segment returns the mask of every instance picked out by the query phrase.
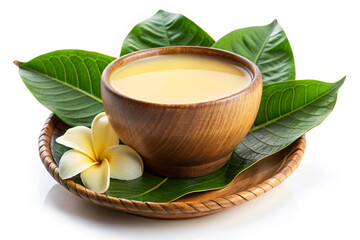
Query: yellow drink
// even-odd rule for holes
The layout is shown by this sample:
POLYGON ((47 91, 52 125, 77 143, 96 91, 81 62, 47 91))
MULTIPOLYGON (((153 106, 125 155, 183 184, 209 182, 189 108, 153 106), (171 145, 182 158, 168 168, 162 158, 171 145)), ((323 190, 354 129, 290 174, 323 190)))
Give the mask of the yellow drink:
POLYGON ((222 98, 236 93, 248 86, 251 81, 250 74, 244 69, 221 59, 195 55, 161 55, 142 59, 128 64, 114 72, 110 77, 110 83, 116 90, 129 97, 149 102, 167 104, 183 104, 204 102, 222 98))

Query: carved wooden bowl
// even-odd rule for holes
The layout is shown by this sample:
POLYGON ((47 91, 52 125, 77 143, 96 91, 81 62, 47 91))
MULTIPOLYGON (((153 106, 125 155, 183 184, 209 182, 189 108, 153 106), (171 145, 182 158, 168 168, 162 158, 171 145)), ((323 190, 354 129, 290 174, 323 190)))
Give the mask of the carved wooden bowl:
POLYGON ((187 178, 202 176, 217 170, 226 164, 231 155, 233 150, 241 141, 249 131, 255 119, 260 105, 262 90, 262 81, 261 74, 257 66, 242 56, 229 52, 212 48, 180 46, 174 47, 155 48, 132 53, 115 60, 106 67, 101 78, 101 93, 106 114, 112 126, 123 143, 135 149, 142 157, 147 168, 160 175, 168 177, 187 178), (158 55, 168 55, 172 54, 200 55, 223 60, 244 68, 252 75, 252 81, 246 88, 232 95, 218 99, 204 102, 189 104, 162 104, 143 101, 126 96, 116 90, 110 85, 109 80, 112 73, 128 63, 145 58, 158 55))
POLYGON ((51 153, 50 144, 53 134, 62 134, 68 127, 59 118, 52 114, 46 122, 40 134, 39 141, 39 151, 42 162, 52 177, 66 189, 81 198, 101 206, 130 213, 155 218, 176 219, 197 217, 215 213, 243 203, 265 193, 278 185, 294 172, 300 163, 304 153, 306 143, 304 135, 289 146, 276 154, 267 157, 240 174, 232 183, 223 189, 191 194, 185 196, 173 202, 165 203, 144 202, 113 197, 102 194, 98 194, 71 180, 63 180, 59 178, 59 171, 51 153))

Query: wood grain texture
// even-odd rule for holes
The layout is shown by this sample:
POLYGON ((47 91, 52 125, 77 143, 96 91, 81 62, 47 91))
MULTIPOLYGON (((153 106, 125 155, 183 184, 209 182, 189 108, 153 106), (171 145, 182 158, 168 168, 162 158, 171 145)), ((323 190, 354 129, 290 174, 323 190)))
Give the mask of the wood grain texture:
POLYGON ((40 133, 39 142, 39 152, 41 160, 47 170, 53 178, 70 192, 81 198, 101 206, 130 213, 153 218, 176 219, 197 217, 212 214, 243 203, 252 199, 270 190, 278 185, 293 173, 300 163, 304 153, 306 143, 304 135, 292 144, 283 150, 262 160, 242 173, 229 185, 222 189, 198 193, 189 194, 173 202, 163 203, 144 202, 111 197, 103 194, 98 194, 71 180, 60 180, 58 168, 51 154, 50 143, 53 134, 62 134, 68 127, 59 118, 51 114, 40 133))
POLYGON ((129 54, 114 61, 103 71, 101 82, 101 92, 105 111, 112 126, 123 143, 133 148, 142 156, 146 168, 164 177, 189 178, 206 175, 217 170, 226 164, 234 148, 241 142, 252 126, 258 111, 261 99, 262 89, 262 80, 260 71, 255 64, 241 56, 230 52, 212 48, 180 46, 149 49, 129 54), (174 55, 176 54, 201 55, 219 59, 247 69, 252 77, 251 83, 244 89, 232 95, 211 101, 189 104, 161 104, 142 101, 123 95, 112 87, 109 82, 110 76, 114 71, 131 62, 156 55, 174 55))

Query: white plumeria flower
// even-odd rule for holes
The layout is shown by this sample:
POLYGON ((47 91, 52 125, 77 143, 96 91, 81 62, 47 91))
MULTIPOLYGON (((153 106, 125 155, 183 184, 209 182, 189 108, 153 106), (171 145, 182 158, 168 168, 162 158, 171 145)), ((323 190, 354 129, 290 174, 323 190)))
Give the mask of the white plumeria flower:
POLYGON ((97 115, 94 119, 92 123, 91 129, 81 126, 79 126, 68 129, 64 135, 56 139, 57 142, 73 149, 64 153, 60 160, 59 167, 59 174, 62 179, 67 179, 81 173, 80 177, 85 187, 99 193, 103 193, 108 189, 110 181, 110 177, 121 180, 131 180, 140 177, 143 173, 143 161, 137 152, 128 146, 124 145, 119 145, 119 139, 109 123, 104 112, 97 115))

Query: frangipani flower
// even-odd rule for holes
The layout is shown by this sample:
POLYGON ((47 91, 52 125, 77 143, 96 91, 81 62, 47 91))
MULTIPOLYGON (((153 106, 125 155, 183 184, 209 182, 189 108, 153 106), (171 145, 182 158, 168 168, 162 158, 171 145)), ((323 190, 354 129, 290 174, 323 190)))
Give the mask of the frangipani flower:
POLYGON ((86 187, 99 193, 103 193, 108 189, 110 181, 110 177, 121 180, 131 180, 140 177, 143 173, 143 163, 141 158, 137 152, 128 146, 124 145, 119 145, 119 139, 109 123, 105 113, 100 113, 94 119, 92 123, 91 129, 81 126, 79 126, 68 129, 64 135, 56 139, 57 142, 73 149, 64 153, 60 160, 59 167, 59 174, 62 179, 68 179, 80 173, 81 180, 86 187))

